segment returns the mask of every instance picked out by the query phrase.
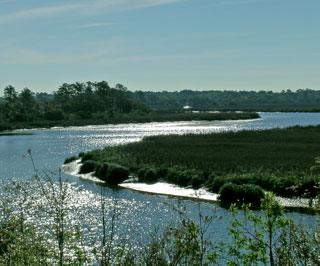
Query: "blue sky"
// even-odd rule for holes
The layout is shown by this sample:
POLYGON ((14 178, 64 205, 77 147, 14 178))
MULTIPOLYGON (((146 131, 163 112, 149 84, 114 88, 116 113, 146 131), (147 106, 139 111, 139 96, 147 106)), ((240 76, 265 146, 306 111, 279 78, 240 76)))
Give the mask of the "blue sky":
POLYGON ((113 86, 119 82, 132 90, 166 90, 170 91, 186 89, 203 90, 270 90, 277 91, 289 89, 295 90, 301 88, 320 89, 320 0, 315 0, 0 0, 0 90, 10 84, 20 90, 26 86, 34 91, 54 92, 63 82, 107 81, 113 86))

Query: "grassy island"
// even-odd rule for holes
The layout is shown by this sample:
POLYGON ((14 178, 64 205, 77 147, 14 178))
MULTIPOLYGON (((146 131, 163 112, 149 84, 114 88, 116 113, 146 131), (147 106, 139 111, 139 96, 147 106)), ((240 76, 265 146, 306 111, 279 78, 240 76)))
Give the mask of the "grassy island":
MULTIPOLYGON (((289 197, 295 196, 304 197, 312 197, 316 196, 317 172, 312 167, 315 163, 315 159, 320 153, 320 126, 302 127, 298 126, 284 129, 276 129, 257 131, 245 131, 194 135, 190 134, 181 136, 175 135, 146 137, 140 142, 114 147, 107 147, 101 150, 95 150, 85 153, 79 153, 82 163, 81 172, 94 172, 96 176, 110 184, 121 183, 130 173, 142 182, 156 182, 160 180, 186 187, 191 186, 195 188, 204 186, 213 192, 227 191, 228 195, 240 193, 242 200, 247 192, 261 198, 261 189, 274 192, 279 195, 289 197), (121 171, 121 178, 117 179, 117 175, 115 171, 121 171)), ((78 157, 74 157, 65 161, 67 162, 78 157)))

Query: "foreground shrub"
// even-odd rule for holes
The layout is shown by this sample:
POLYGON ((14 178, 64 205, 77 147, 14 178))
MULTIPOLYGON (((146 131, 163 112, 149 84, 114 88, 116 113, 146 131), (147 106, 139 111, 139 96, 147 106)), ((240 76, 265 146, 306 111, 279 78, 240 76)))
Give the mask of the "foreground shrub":
MULTIPOLYGON (((265 198, 261 202, 262 217, 257 217, 250 209, 250 205, 243 204, 241 208, 244 216, 243 219, 239 217, 239 212, 235 204, 232 204, 230 210, 231 210, 232 226, 229 230, 229 234, 231 237, 231 241, 227 245, 227 265, 266 265, 275 266, 277 241, 277 239, 290 220, 283 217, 283 212, 281 207, 275 199, 274 193, 266 193, 265 198)), ((298 265, 296 264, 276 264, 277 265, 298 265)))
POLYGON ((17 266, 28 265, 33 265, 37 266, 44 265, 49 265, 48 261, 52 260, 51 252, 53 247, 47 240, 43 234, 38 234, 36 231, 36 226, 32 224, 27 223, 24 219, 13 216, 5 220, 4 217, 0 217, 0 265, 13 265, 17 266))
POLYGON ((81 165, 79 173, 82 174, 93 172, 95 170, 96 164, 94 161, 90 160, 86 161, 81 165))
POLYGON ((220 194, 220 200, 223 202, 228 204, 241 202, 242 203, 250 203, 255 206, 259 206, 261 201, 264 197, 264 193, 261 187, 255 185, 249 184, 239 185, 232 183, 225 183, 221 188, 219 192, 220 194))

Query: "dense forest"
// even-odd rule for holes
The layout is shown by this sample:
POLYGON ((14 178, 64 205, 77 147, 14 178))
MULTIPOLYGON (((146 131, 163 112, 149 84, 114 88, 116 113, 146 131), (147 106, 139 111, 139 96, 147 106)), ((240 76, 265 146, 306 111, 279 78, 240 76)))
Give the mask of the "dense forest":
POLYGON ((265 91, 199 91, 185 90, 172 92, 164 91, 161 92, 141 91, 130 92, 130 97, 138 102, 145 104, 155 109, 180 109, 185 106, 189 106, 196 110, 218 110, 269 111, 320 111, 320 91, 308 89, 300 89, 294 92, 289 90, 279 92, 265 91))
POLYGON ((170 92, 166 91, 157 92, 147 91, 130 91, 124 86, 118 83, 113 89, 106 81, 96 82, 88 82, 84 83, 76 82, 71 84, 65 83, 60 86, 57 91, 50 94, 45 92, 35 93, 25 87, 19 94, 14 87, 10 85, 4 88, 3 98, 0 97, 0 117, 2 121, 15 121, 19 122, 36 120, 42 118, 50 120, 61 120, 65 117, 74 117, 91 119, 93 114, 107 114, 110 118, 119 114, 134 112, 149 112, 152 110, 182 110, 187 106, 194 110, 232 110, 255 111, 320 111, 320 90, 300 89, 294 92, 289 90, 279 92, 265 91, 198 91, 186 90, 170 92))
POLYGON ((11 85, 4 88, 3 96, 0 100, 0 131, 9 129, 76 125, 116 123, 193 120, 247 119, 251 117, 230 117, 228 113, 223 113, 218 117, 208 113, 201 113, 197 114, 183 111, 195 110, 200 111, 245 111, 249 112, 258 111, 320 111, 320 91, 307 89, 294 92, 290 90, 278 92, 266 91, 198 91, 185 90, 172 92, 129 91, 124 85, 117 84, 112 88, 106 81, 94 82, 89 81, 84 83, 77 82, 69 84, 65 83, 52 93, 41 92, 36 94, 30 88, 25 88, 19 92, 11 85))
POLYGON ((1 100, 0 105, 0 115, 1 123, 0 127, 7 128, 9 124, 26 123, 37 121, 53 121, 85 119, 97 119, 112 118, 120 114, 137 113, 143 113, 150 112, 150 108, 142 104, 137 103, 129 97, 127 88, 118 83, 113 89, 105 80, 100 82, 92 82, 67 84, 67 83, 62 84, 53 94, 43 93, 35 93, 25 87, 19 94, 13 86, 7 86, 4 90, 4 96, 1 100))

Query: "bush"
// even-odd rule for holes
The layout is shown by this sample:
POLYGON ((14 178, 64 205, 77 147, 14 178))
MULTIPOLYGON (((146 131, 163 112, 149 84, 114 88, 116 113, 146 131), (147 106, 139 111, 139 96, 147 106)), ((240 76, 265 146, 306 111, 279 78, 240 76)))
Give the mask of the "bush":
POLYGON ((179 180, 180 178, 180 183, 184 183, 184 186, 190 186, 190 185, 194 188, 198 188, 205 183, 204 175, 202 171, 194 169, 189 169, 191 170, 184 170, 180 175, 179 180))
POLYGON ((165 176, 166 176, 168 172, 168 168, 166 167, 161 167, 157 169, 158 177, 161 178, 165 178, 165 176))
POLYGON ((250 203, 254 206, 259 206, 261 202, 261 199, 264 198, 264 193, 261 187, 255 185, 249 184, 239 185, 232 183, 228 183, 224 184, 221 188, 219 192, 220 194, 220 200, 225 203, 229 204, 234 203, 250 203))
POLYGON ((272 191, 279 195, 287 197, 293 196, 296 194, 294 188, 296 182, 295 181, 294 177, 291 177, 288 176, 284 177, 280 177, 276 179, 275 180, 272 191))
POLYGON ((151 184, 157 182, 158 180, 158 174, 156 169, 151 167, 145 167, 147 168, 143 168, 138 171, 138 175, 139 181, 144 182, 151 184))
POLYGON ((89 152, 90 153, 86 153, 81 156, 79 157, 81 157, 81 161, 82 163, 89 160, 93 160, 94 158, 94 154, 89 152))
POLYGON ((99 162, 97 162, 95 163, 94 176, 98 177, 98 174, 102 166, 103 165, 99 162))
POLYGON ((227 177, 223 176, 217 176, 213 178, 211 178, 211 184, 209 184, 209 189, 211 192, 218 193, 220 189, 224 184, 228 182, 228 181, 227 177))
POLYGON ((108 168, 108 164, 107 163, 103 163, 96 167, 95 176, 96 176, 100 179, 104 181, 108 180, 107 179, 108 168))
POLYGON ((203 175, 192 175, 191 179, 191 183, 192 187, 196 189, 202 186, 203 185, 204 185, 205 180, 203 175))
POLYGON ((178 173, 178 176, 177 174, 175 181, 176 179, 176 181, 175 185, 176 184, 182 187, 187 187, 189 186, 191 182, 191 178, 190 177, 187 173, 183 172, 180 173, 178 173))
POLYGON ((167 171, 163 171, 164 174, 165 172, 165 176, 164 177, 167 182, 173 184, 177 184, 177 180, 179 175, 179 171, 175 168, 168 168, 167 171))
POLYGON ((165 170, 163 169, 159 170, 158 176, 164 177, 165 180, 169 183, 175 184, 183 187, 192 186, 193 188, 197 188, 204 184, 206 180, 205 180, 203 172, 199 170, 193 169, 188 170, 184 170, 177 168, 169 168, 165 170))
POLYGON ((87 161, 86 161, 81 165, 79 173, 82 174, 93 172, 95 169, 96 165, 95 161, 89 160, 87 161))
POLYGON ((250 174, 231 174, 233 175, 220 176, 216 176, 210 175, 209 180, 209 187, 210 191, 217 193, 218 193, 222 186, 227 183, 231 183, 239 185, 245 184, 260 185, 260 178, 254 176, 250 174))
POLYGON ((317 181, 316 177, 304 177, 300 182, 300 183, 296 191, 298 195, 315 198, 317 196, 318 192, 317 185, 317 181))
POLYGON ((129 170, 126 168, 122 166, 115 164, 108 164, 108 169, 106 179, 105 181, 109 184, 114 185, 120 184, 121 183, 128 178, 129 174, 129 170))
POLYGON ((70 157, 65 159, 64 164, 67 164, 76 160, 80 158, 77 156, 72 156, 70 157))
POLYGON ((259 176, 255 181, 254 183, 255 185, 259 185, 261 187, 265 190, 272 191, 275 181, 276 177, 271 173, 267 173, 269 174, 259 175, 259 176))

